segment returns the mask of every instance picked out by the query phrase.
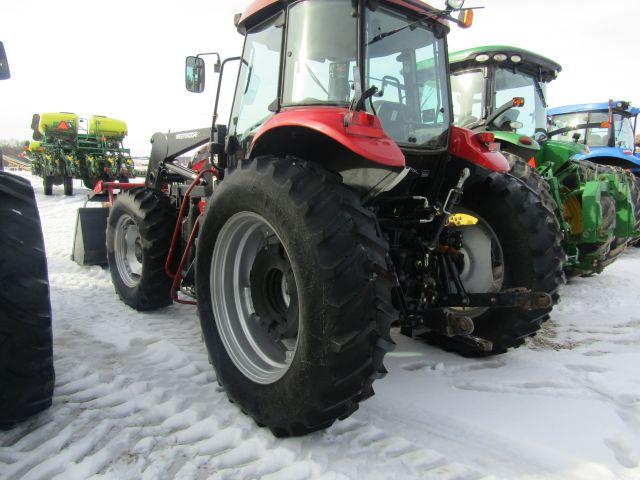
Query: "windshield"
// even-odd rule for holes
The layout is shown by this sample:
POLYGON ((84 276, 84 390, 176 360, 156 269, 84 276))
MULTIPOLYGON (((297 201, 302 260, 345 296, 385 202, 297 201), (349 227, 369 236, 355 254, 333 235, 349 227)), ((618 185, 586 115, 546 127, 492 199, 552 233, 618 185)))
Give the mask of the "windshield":
POLYGON ((352 4, 343 0, 325 0, 321 2, 303 1, 295 4, 290 8, 285 71, 284 77, 283 106, 310 104, 348 105, 353 96, 353 78, 357 55, 357 18, 354 17, 352 4))
POLYGON ((445 48, 444 40, 436 37, 428 22, 421 23, 380 7, 375 11, 368 11, 366 22, 366 63, 365 68, 366 88, 374 86, 380 90, 372 100, 373 108, 380 119, 387 134, 400 144, 438 149, 446 146, 450 119, 448 99, 445 48))
POLYGON ((463 127, 478 122, 483 116, 484 74, 482 70, 474 70, 451 75, 451 84, 454 119, 454 124, 463 127))
POLYGON ((513 131, 523 135, 533 136, 538 131, 545 131, 547 124, 546 107, 544 99, 546 85, 538 83, 535 77, 522 73, 500 68, 495 71, 494 83, 495 87, 493 107, 494 111, 515 97, 524 97, 525 103, 524 107, 510 109, 494 120, 493 124, 498 130, 513 131), (516 129, 512 128, 514 122, 520 122, 522 126, 516 129))
MULTIPOLYGON (((610 117, 608 111, 582 112, 551 116, 550 132, 555 139, 567 141, 575 141, 593 147, 604 147, 612 145, 611 138, 610 117)), ((634 141, 633 128, 630 118, 619 114, 614 114, 614 126, 615 140, 612 144, 617 147, 633 150, 634 141)))

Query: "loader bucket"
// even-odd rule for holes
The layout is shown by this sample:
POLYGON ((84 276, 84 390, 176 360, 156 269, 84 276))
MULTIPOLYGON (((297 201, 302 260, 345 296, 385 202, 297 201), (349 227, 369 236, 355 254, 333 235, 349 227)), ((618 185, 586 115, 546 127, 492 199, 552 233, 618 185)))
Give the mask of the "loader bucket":
POLYGON ((72 259, 78 264, 82 266, 90 266, 95 265, 106 266, 108 263, 106 249, 106 234, 107 222, 110 210, 109 208, 79 208, 76 223, 72 259))

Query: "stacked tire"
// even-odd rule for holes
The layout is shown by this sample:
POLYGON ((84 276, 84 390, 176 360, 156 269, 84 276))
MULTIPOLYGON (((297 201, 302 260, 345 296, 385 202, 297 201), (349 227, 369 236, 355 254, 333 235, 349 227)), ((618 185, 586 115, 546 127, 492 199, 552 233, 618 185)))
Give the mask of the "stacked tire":
POLYGON ((28 181, 11 174, 0 172, 0 279, 0 429, 7 429, 19 422, 51 406, 54 382, 51 311, 46 257, 41 226, 33 189, 28 181))

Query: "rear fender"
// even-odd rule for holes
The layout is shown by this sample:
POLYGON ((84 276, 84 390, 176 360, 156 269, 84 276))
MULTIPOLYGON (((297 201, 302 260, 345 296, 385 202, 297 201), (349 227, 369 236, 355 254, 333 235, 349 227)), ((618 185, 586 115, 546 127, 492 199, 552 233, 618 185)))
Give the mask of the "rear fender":
POLYGON ((406 164, 404 156, 397 144, 385 134, 377 117, 367 114, 361 118, 352 118, 347 108, 297 108, 284 111, 274 116, 261 127, 253 138, 249 151, 249 157, 253 158, 261 155, 294 156, 319 163, 329 170, 340 173, 345 183, 369 197, 391 189, 404 177, 406 164))
POLYGON ((461 127, 453 126, 450 133, 449 152, 452 156, 460 158, 488 170, 503 173, 509 172, 510 168, 508 161, 500 152, 493 152, 479 140, 476 133, 470 130, 461 127))
POLYGON ((613 166, 636 172, 640 169, 640 159, 632 154, 626 154, 618 149, 612 148, 605 148, 607 149, 598 150, 594 149, 587 155, 576 157, 581 160, 587 160, 597 164, 613 166))

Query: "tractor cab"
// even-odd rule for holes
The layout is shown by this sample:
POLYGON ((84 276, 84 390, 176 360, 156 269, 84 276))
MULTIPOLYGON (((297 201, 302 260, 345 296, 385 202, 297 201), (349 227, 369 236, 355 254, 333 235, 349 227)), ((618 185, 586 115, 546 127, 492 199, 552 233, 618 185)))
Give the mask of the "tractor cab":
MULTIPOLYGON (((451 0, 445 10, 438 10, 420 1, 406 0, 368 1, 337 0, 285 2, 259 0, 235 20, 237 28, 246 37, 243 56, 216 63, 216 70, 223 73, 227 62, 237 60, 241 62, 237 87, 229 124, 213 130, 225 132, 226 142, 218 148, 220 165, 224 169, 227 163, 269 152, 293 154, 326 162, 327 151, 374 163, 367 178, 349 178, 350 185, 367 190, 379 190, 404 170, 406 153, 427 154, 446 151, 449 145, 449 133, 452 122, 447 64, 446 36, 451 22, 467 27, 471 25, 473 11, 456 9, 464 2, 451 0)), ((204 61, 201 55, 186 59, 186 86, 189 91, 200 92, 204 89, 204 61)), ((341 165, 331 165, 333 169, 348 177, 341 165)))
POLYGON ((635 135, 637 127, 637 118, 640 113, 640 109, 631 106, 630 102, 609 100, 609 102, 565 106, 549 110, 549 134, 550 138, 568 141, 586 145, 591 151, 583 158, 598 163, 615 166, 630 170, 637 175, 640 174, 640 159, 637 155, 637 148, 635 144, 635 135))
POLYGON ((496 139, 504 145, 508 142, 522 157, 539 149, 538 142, 545 138, 547 125, 546 106, 547 108, 546 85, 557 77, 562 67, 554 61, 532 52, 519 48, 507 46, 486 46, 457 52, 450 54, 452 97, 453 101, 454 123, 465 128, 494 132, 496 139))

